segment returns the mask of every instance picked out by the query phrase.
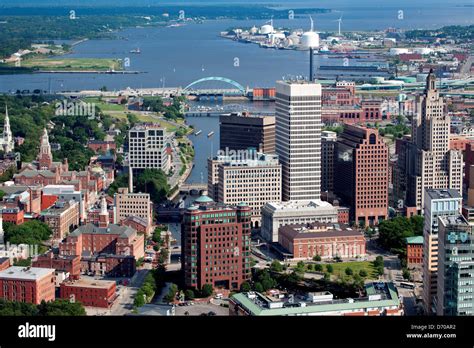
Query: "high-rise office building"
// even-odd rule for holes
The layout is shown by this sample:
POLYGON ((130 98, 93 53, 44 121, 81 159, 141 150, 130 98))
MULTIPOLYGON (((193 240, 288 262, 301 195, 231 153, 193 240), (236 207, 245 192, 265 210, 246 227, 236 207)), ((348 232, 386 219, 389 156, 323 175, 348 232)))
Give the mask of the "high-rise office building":
POLYGON ((159 126, 152 124, 141 124, 135 126, 129 130, 129 166, 134 170, 143 170, 147 168, 161 169, 166 173, 168 173, 170 168, 170 159, 167 151, 168 145, 168 135, 164 129, 159 126))
POLYGON ((237 206, 233 206, 217 203, 207 196, 200 196, 184 213, 183 221, 181 229, 182 247, 182 269, 184 273, 184 282, 187 287, 200 289, 206 284, 210 284, 214 287, 222 286, 228 289, 239 289, 241 284, 251 278, 250 254, 251 222, 251 211, 250 207, 242 203, 237 206))
POLYGON ((474 315, 474 237, 472 232, 472 228, 462 215, 453 216, 439 217, 439 231, 438 246, 439 254, 438 271, 437 294, 437 314, 443 316, 451 316, 474 315))
POLYGON ((334 179, 334 193, 343 200, 346 205, 350 207, 350 220, 363 225, 373 225, 387 218, 388 210, 388 148, 379 135, 377 130, 349 125, 345 125, 344 130, 338 139, 335 146, 334 179))
POLYGON ((261 216, 261 209, 268 202, 281 202, 281 166, 278 161, 278 156, 254 152, 251 158, 235 158, 231 156, 217 156, 213 159, 208 159, 208 188, 209 196, 216 201, 227 204, 234 205, 244 202, 248 204, 252 210, 252 223, 256 228, 260 228, 261 216))
POLYGON ((322 162, 321 171, 321 188, 322 192, 328 191, 333 192, 334 166, 334 153, 335 145, 337 138, 337 133, 330 131, 322 131, 321 140, 321 164, 322 162))
POLYGON ((138 217, 144 220, 147 225, 147 233, 151 232, 151 228, 153 223, 153 205, 150 198, 150 194, 146 193, 130 193, 128 188, 119 188, 117 193, 114 195, 115 215, 115 223, 120 224, 129 217, 138 217))
POLYGON ((412 128, 411 146, 406 147, 409 153, 406 157, 406 162, 414 164, 407 167, 406 176, 406 186, 405 191, 406 197, 405 206, 414 207, 420 212, 424 204, 424 188, 456 189, 462 196, 463 164, 462 152, 455 150, 449 150, 450 118, 446 112, 443 98, 439 96, 439 92, 436 88, 436 77, 432 70, 428 76, 424 94, 417 97, 417 114, 413 117, 412 128))
POLYGON ((284 201, 315 200, 320 199, 321 181, 321 85, 316 83, 301 81, 278 81, 276 85, 276 149, 282 168, 282 197, 284 201))
POLYGON ((220 116, 220 148, 222 151, 231 150, 246 150, 251 148, 264 153, 275 154, 275 116, 253 115, 244 113, 238 114, 224 115, 220 116))
POLYGON ((437 276, 438 268, 438 217, 455 216, 460 215, 462 204, 462 198, 458 191, 450 189, 449 190, 435 189, 425 189, 424 206, 424 228, 423 235, 424 239, 423 246, 423 302, 426 314, 431 314, 436 313, 437 276))

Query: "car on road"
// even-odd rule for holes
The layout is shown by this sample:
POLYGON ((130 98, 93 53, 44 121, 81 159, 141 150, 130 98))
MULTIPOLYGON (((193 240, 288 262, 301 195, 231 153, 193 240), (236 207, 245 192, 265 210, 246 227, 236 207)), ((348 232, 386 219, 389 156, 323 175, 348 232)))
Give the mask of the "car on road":
POLYGON ((217 314, 215 312, 211 311, 209 313, 208 311, 208 316, 214 316, 217 314))

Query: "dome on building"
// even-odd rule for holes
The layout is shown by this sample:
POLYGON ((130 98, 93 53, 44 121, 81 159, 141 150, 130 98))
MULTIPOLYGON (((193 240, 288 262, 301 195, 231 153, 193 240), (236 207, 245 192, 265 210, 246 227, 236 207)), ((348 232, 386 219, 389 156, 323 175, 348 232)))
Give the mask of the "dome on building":
POLYGON ((253 26, 250 30, 250 32, 252 35, 257 33, 258 32, 258 28, 255 26, 253 26))
POLYGON ((310 31, 304 33, 301 38, 301 45, 305 48, 309 49, 310 48, 315 48, 319 47, 319 36, 316 32, 310 31))
POLYGON ((195 203, 210 203, 214 202, 211 198, 205 195, 203 195, 201 196, 195 200, 195 203))
POLYGON ((266 24, 268 25, 263 25, 260 29, 260 34, 266 35, 270 34, 274 32, 274 27, 272 25, 266 24))

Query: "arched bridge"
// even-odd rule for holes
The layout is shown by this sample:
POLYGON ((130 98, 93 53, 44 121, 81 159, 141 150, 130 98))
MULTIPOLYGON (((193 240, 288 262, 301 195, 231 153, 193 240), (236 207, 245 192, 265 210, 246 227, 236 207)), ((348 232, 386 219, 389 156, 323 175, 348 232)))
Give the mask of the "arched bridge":
POLYGON ((220 94, 223 95, 247 95, 247 89, 239 83, 231 79, 223 77, 217 77, 213 76, 211 77, 202 78, 193 82, 187 86, 182 90, 183 94, 216 95, 220 94), (207 82, 223 82, 235 88, 227 89, 210 88, 206 89, 194 89, 195 86, 207 82))

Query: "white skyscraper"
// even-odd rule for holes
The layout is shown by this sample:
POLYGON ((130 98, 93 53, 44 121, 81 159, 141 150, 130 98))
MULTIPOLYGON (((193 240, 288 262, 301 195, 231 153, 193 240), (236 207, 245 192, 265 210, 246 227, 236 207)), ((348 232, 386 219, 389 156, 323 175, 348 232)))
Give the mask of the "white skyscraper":
POLYGON ((276 87, 276 150, 282 165, 282 201, 293 201, 316 200, 320 199, 321 175, 321 132, 322 128, 321 117, 321 85, 316 83, 310 83, 306 81, 278 81, 276 87))

